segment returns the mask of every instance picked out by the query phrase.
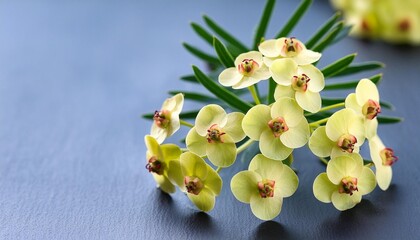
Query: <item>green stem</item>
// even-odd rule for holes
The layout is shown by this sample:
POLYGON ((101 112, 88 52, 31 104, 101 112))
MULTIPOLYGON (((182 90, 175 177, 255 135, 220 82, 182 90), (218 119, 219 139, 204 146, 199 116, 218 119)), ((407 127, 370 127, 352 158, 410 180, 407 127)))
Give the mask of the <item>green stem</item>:
POLYGON ((254 85, 250 86, 248 88, 256 104, 256 105, 261 104, 261 102, 258 96, 256 89, 254 85))
POLYGON ((324 158, 320 157, 319 156, 319 160, 326 165, 328 164, 328 160, 324 158))
POLYGON ((250 139, 237 148, 237 154, 241 153, 243 151, 251 145, 254 141, 255 140, 250 139))
POLYGON ((315 126, 319 126, 319 125, 327 122, 329 118, 330 117, 328 117, 311 123, 308 125, 311 127, 315 126))
POLYGON ((219 167, 215 170, 218 174, 222 168, 223 167, 219 167))
POLYGON ((180 120, 180 124, 191 128, 195 126, 194 125, 181 119, 180 120))
MULTIPOLYGON (((336 108, 344 107, 345 106, 345 102, 341 102, 343 103, 339 103, 327 106, 320 109, 317 113, 326 111, 336 108)), ((309 114, 305 114, 305 116, 311 116, 317 114, 315 113, 307 113, 309 114)))

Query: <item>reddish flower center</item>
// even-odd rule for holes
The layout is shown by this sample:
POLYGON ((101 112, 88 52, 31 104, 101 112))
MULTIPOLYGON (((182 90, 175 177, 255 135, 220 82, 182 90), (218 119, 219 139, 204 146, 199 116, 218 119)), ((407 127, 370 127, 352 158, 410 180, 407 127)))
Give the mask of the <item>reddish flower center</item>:
POLYGON ((384 149, 380 151, 380 155, 382 160, 382 164, 385 166, 390 166, 394 164, 398 159, 399 158, 394 155, 394 151, 390 148, 384 148, 384 149))
POLYGON ((354 146, 357 141, 356 137, 350 134, 344 134, 344 135, 340 137, 337 143, 337 144, 342 150, 344 152, 352 153, 354 150, 354 146))
POLYGON ((156 125, 161 128, 167 128, 170 122, 170 111, 166 110, 162 110, 160 111, 155 111, 153 119, 156 125))
POLYGON ((257 188, 258 186, 259 193, 262 198, 273 197, 274 195, 274 191, 275 181, 273 180, 265 179, 257 183, 257 188))
POLYGON ((184 178, 184 182, 187 192, 192 194, 197 195, 200 193, 204 186, 200 178, 196 177, 186 176, 184 178))
POLYGON ((213 124, 207 131, 207 141, 210 143, 216 142, 220 142, 223 143, 222 136, 226 133, 222 131, 218 126, 217 124, 213 124))
POLYGON ((284 41, 284 43, 282 49, 282 56, 285 57, 293 57, 299 54, 303 49, 302 45, 297 41, 296 41, 294 37, 290 37, 292 38, 286 38, 284 41))
POLYGON ((358 191, 357 184, 357 178, 351 177, 346 177, 342 179, 340 184, 339 187, 339 193, 343 193, 353 195, 354 190, 355 191, 358 191))
POLYGON ((148 161, 148 163, 146 165, 146 169, 150 172, 157 173, 155 174, 161 175, 163 174, 164 168, 164 163, 159 160, 154 156, 152 156, 148 161))
POLYGON ((253 74, 259 67, 259 65, 255 60, 251 59, 244 59, 238 66, 238 70, 242 75, 249 76, 253 74))
POLYGON ((381 109, 380 105, 377 101, 370 99, 363 105, 362 110, 362 112, 365 117, 370 120, 374 119, 380 112, 381 114, 381 109))
POLYGON ((286 132, 289 129, 284 119, 285 118, 279 117, 274 119, 273 119, 268 122, 268 125, 269 127, 272 131, 275 137, 279 137, 282 133, 286 132))
POLYGON ((410 29, 411 25, 409 19, 403 19, 405 20, 400 21, 398 25, 398 30, 402 32, 408 32, 410 29))
POLYGON ((308 84, 310 80, 310 78, 305 74, 303 74, 299 76, 293 76, 292 83, 292 87, 295 91, 299 91, 304 92, 307 90, 308 84))

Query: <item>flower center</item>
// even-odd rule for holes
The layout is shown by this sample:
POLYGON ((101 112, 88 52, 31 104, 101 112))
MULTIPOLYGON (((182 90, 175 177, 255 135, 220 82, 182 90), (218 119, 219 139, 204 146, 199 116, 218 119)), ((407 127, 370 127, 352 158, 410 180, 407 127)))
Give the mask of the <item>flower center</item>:
POLYGON ((286 38, 284 41, 283 47, 282 50, 282 56, 285 57, 293 57, 299 54, 303 48, 302 48, 301 44, 297 41, 296 41, 294 37, 290 37, 292 38, 286 38))
POLYGON ((204 185, 200 179, 201 178, 189 176, 185 176, 184 178, 184 182, 187 192, 196 195, 198 195, 201 191, 203 189, 204 185))
POLYGON ((149 172, 153 172, 159 175, 162 175, 164 170, 164 163, 159 160, 154 156, 152 156, 148 161, 147 165, 146 163, 146 168, 149 172))
POLYGON ((295 91, 299 91, 304 92, 306 91, 308 86, 308 81, 309 83, 310 79, 306 74, 303 74, 299 76, 293 76, 292 83, 292 87, 295 91))
POLYGON ((253 74, 259 67, 259 64, 255 61, 252 59, 244 59, 241 64, 238 65, 238 70, 241 74, 245 76, 249 76, 253 74))
POLYGON ((285 132, 289 129, 284 119, 285 118, 279 117, 269 121, 268 124, 269 128, 271 129, 275 137, 279 137, 281 134, 285 132))
POLYGON ((394 164, 398 159, 399 158, 394 155, 394 151, 390 148, 384 148, 384 149, 380 151, 380 155, 382 160, 382 164, 385 166, 390 166, 394 164))
POLYGON ((167 128, 170 122, 170 111, 166 110, 163 110, 159 111, 155 111, 153 118, 154 121, 157 126, 161 128, 167 128))
POLYGON ((341 183, 338 190, 339 190, 339 193, 343 193, 353 195, 353 194, 354 191, 358 191, 357 184, 357 178, 351 177, 346 177, 341 180, 341 183))
POLYGON ((401 21, 400 21, 398 25, 398 30, 402 32, 408 32, 410 29, 411 24, 410 23, 409 19, 405 19, 401 21))
POLYGON ((222 132, 222 131, 218 126, 217 124, 213 124, 207 131, 207 140, 209 143, 218 142, 219 142, 223 143, 223 139, 222 141, 221 136, 225 134, 225 132, 222 132))
POLYGON ((338 141, 337 144, 342 150, 344 152, 352 153, 354 150, 354 144, 358 142, 357 141, 356 137, 350 134, 345 134, 341 136, 338 141))
POLYGON ((257 188, 258 186, 259 193, 262 198, 273 197, 274 195, 274 191, 275 181, 273 180, 265 179, 257 183, 257 188))
POLYGON ((379 103, 378 102, 371 99, 369 99, 363 106, 362 110, 363 116, 364 114, 366 118, 370 120, 374 119, 380 112, 381 114, 381 108, 379 103))

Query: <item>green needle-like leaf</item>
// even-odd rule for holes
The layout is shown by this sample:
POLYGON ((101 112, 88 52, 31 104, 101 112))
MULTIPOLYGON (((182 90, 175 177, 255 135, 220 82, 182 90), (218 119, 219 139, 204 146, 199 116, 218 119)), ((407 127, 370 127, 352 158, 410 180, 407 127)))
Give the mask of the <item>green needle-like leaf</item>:
POLYGON ((287 37, 299 21, 311 4, 312 2, 312 0, 303 0, 288 21, 279 32, 276 36, 276 38, 285 37, 287 37))
MULTIPOLYGON (((340 83, 326 84, 324 90, 333 90, 344 89, 348 89, 355 88, 359 82, 361 80, 355 80, 357 81, 353 81, 342 83, 340 83)), ((382 74, 378 74, 368 78, 374 83, 378 85, 382 78, 382 74)))
MULTIPOLYGON (((197 114, 198 114, 199 110, 195 110, 193 111, 181 112, 179 116, 181 120, 182 119, 192 119, 196 118, 197 114)), ((149 114, 146 114, 142 115, 142 118, 150 120, 152 120, 154 115, 153 113, 149 114)))
POLYGON ((264 10, 259 23, 256 29, 256 31, 254 37, 253 49, 256 50, 258 50, 258 46, 263 38, 265 34, 268 24, 270 20, 273 9, 276 1, 274 0, 267 0, 264 10))
POLYGON ((181 80, 193 83, 199 83, 195 77, 195 75, 187 75, 183 76, 180 78, 181 80))
POLYGON ((335 74, 334 73, 334 77, 343 76, 357 73, 370 70, 374 70, 377 69, 382 68, 385 66, 384 64, 380 62, 376 62, 372 61, 373 62, 368 62, 358 63, 350 66, 339 72, 335 74))
POLYGON ((208 62, 216 64, 220 64, 220 63, 217 57, 215 57, 207 53, 206 53, 199 49, 190 45, 187 43, 183 43, 183 45, 190 53, 203 60, 207 62, 208 62))
POLYGON ((277 84, 271 77, 269 80, 268 92, 267 99, 267 104, 270 104, 274 102, 275 101, 274 96, 275 89, 277 85, 277 84))
POLYGON ((218 99, 207 95, 195 92, 176 91, 170 91, 169 94, 171 95, 175 95, 179 93, 183 93, 185 99, 187 99, 195 101, 207 103, 212 102, 220 102, 218 99))
MULTIPOLYGON (((345 102, 345 98, 327 98, 323 97, 322 100, 322 104, 323 106, 327 106, 339 103, 345 102)), ((391 103, 381 100, 380 103, 381 107, 386 108, 391 110, 395 110, 395 108, 391 103)))
POLYGON ((217 97, 225 102, 232 107, 244 113, 246 113, 252 106, 252 105, 246 102, 245 102, 239 98, 234 94, 223 87, 219 85, 219 84, 212 80, 206 75, 197 67, 193 65, 193 70, 196 77, 199 82, 212 93, 217 97))
POLYGON ((325 78, 333 76, 337 73, 348 67, 352 62, 356 56, 357 54, 353 53, 355 54, 351 54, 344 57, 325 67, 325 68, 321 70, 325 78))
POLYGON ((336 24, 326 37, 323 38, 313 49, 313 51, 317 52, 321 52, 329 46, 334 40, 340 32, 343 27, 344 27, 344 23, 341 21, 336 24))
POLYGON ((327 33, 341 16, 341 12, 337 12, 325 22, 309 40, 305 44, 308 49, 310 49, 327 33))
POLYGON ((203 18, 205 22, 208 26, 210 28, 219 36, 225 40, 227 42, 233 45, 238 48, 243 52, 246 52, 250 50, 243 44, 229 33, 218 25, 212 19, 205 15, 203 15, 203 18))
POLYGON ((386 116, 382 116, 382 115, 377 117, 379 124, 392 124, 400 122, 404 120, 403 118, 394 117, 386 116))
POLYGON ((340 31, 335 38, 331 43, 330 45, 332 45, 340 41, 346 37, 347 37, 349 33, 352 28, 352 25, 346 25, 348 26, 344 26, 340 31))
POLYGON ((215 37, 213 39, 213 45, 216 52, 218 56, 220 61, 226 68, 233 67, 235 66, 233 57, 232 56, 225 46, 220 40, 215 37))
POLYGON ((213 35, 208 32, 208 31, 198 24, 192 21, 191 26, 196 33, 205 41, 210 45, 212 46, 213 44, 213 35))

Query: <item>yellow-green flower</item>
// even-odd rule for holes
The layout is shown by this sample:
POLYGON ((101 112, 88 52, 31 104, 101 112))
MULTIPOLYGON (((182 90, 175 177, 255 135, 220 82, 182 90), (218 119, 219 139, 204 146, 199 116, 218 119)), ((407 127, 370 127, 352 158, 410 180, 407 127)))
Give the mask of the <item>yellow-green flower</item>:
POLYGON ((313 63, 317 61, 321 58, 321 53, 316 52, 306 49, 306 46, 299 40, 293 37, 289 38, 283 38, 266 40, 259 45, 259 50, 264 56, 264 62, 267 66, 271 66, 272 62, 277 59, 282 58, 290 58, 295 61, 299 65, 305 65, 313 63))
POLYGON ((181 150, 177 145, 173 144, 167 144, 159 145, 156 139, 149 135, 145 135, 145 143, 147 148, 146 157, 147 161, 146 168, 153 176, 158 186, 163 191, 167 193, 172 193, 176 191, 174 184, 178 184, 180 182, 176 182, 177 176, 180 176, 181 172, 179 164, 179 158, 181 154, 181 150))
POLYGON ((270 71, 273 79, 278 85, 276 88, 274 96, 276 100, 283 97, 290 97, 295 98, 300 107, 307 111, 314 113, 318 112, 321 108, 321 97, 319 93, 325 86, 324 77, 321 71, 312 65, 311 64, 300 66, 293 60, 288 58, 283 59, 278 59, 274 61, 270 67, 270 71))
POLYGON ((222 167, 227 167, 233 164, 236 158, 236 147, 235 143, 245 139, 245 134, 241 128, 242 120, 245 114, 237 112, 227 114, 223 108, 215 104, 210 104, 201 109, 198 114, 195 122, 195 126, 189 132, 186 138, 186 144, 188 149, 192 152, 200 156, 206 155, 207 157, 214 165, 222 167))
POLYGON ((337 156, 344 155, 355 152, 355 153, 359 152, 359 148, 363 143, 365 139, 364 134, 364 128, 362 120, 352 109, 342 109, 333 114, 328 120, 325 126, 318 127, 312 134, 309 140, 309 147, 314 154, 320 157, 326 157, 331 156, 332 159, 337 156))
POLYGON ((391 182, 392 178, 392 165, 399 159, 394 155, 394 151, 390 148, 385 147, 381 140, 377 135, 369 140, 369 145, 371 158, 375 165, 376 171, 376 176, 377 182, 379 186, 383 191, 387 190, 391 182))
POLYGON ((219 82, 224 86, 232 86, 232 88, 237 89, 245 88, 255 84, 263 80, 270 78, 270 73, 267 67, 263 61, 263 57, 261 53, 257 51, 251 51, 246 53, 241 54, 236 58, 235 63, 235 67, 228 68, 221 72, 219 76, 219 82))
POLYGON ((262 105, 262 104, 255 106, 248 111, 243 120, 242 127, 246 135, 250 138, 259 142, 259 147, 263 155, 269 158, 277 160, 284 160, 290 155, 294 148, 298 148, 304 146, 307 142, 309 138, 309 126, 307 121, 303 114, 303 110, 298 105, 294 99, 288 98, 283 98, 276 101, 272 106, 262 105))
POLYGON ((374 137, 377 133, 378 122, 376 117, 381 111, 379 100, 379 93, 377 88, 375 84, 369 79, 362 79, 357 85, 355 93, 349 94, 345 100, 345 104, 346 108, 352 109, 361 116, 364 122, 365 128, 365 137, 369 139, 369 138, 374 137))
POLYGON ((180 124, 179 115, 183 107, 184 98, 182 93, 178 94, 165 100, 162 106, 160 111, 156 110, 153 118, 154 122, 151 128, 151 135, 156 139, 158 143, 162 143, 166 138, 172 135, 180 128, 180 124))
POLYGON ((375 176, 370 168, 363 166, 363 160, 359 154, 354 153, 344 156, 337 157, 328 162, 326 173, 319 174, 315 180, 313 186, 313 191, 316 198, 320 201, 326 203, 332 202, 335 208, 342 211, 352 208, 361 201, 363 195, 370 193, 375 188, 376 184, 375 176))
POLYGON ((231 190, 236 199, 244 203, 249 203, 252 211, 255 216, 262 220, 270 220, 279 215, 282 207, 283 198, 289 197, 294 194, 298 186, 299 179, 292 169, 281 162, 264 157, 262 154, 257 154, 251 161, 248 170, 237 173, 231 180, 231 190))
POLYGON ((203 211, 207 212, 213 209, 215 204, 215 197, 219 195, 222 187, 222 180, 216 171, 214 170, 208 165, 205 162, 202 158, 195 154, 190 152, 186 152, 180 155, 181 177, 177 177, 177 182, 182 191, 186 192, 189 199, 195 204, 197 208, 203 211))

